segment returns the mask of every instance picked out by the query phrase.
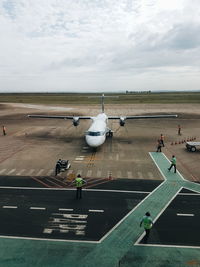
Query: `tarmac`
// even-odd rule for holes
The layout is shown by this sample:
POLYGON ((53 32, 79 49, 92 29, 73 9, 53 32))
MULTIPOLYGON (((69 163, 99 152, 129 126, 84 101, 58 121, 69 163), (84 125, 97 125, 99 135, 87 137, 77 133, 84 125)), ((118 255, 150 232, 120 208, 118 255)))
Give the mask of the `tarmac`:
MULTIPOLYGON (((1 186, 1 213, 10 218, 12 213, 12 222, 10 227, 4 225, 8 233, 1 231, 0 248, 0 266, 83 266, 87 267, 100 266, 112 267, 118 266, 129 267, 162 266, 169 267, 200 266, 200 251, 198 221, 199 223, 200 184, 186 181, 179 171, 175 173, 167 171, 170 164, 169 159, 162 153, 151 152, 150 155, 163 177, 163 182, 158 181, 150 186, 135 182, 137 186, 133 187, 118 185, 113 181, 96 186, 92 189, 84 189, 83 199, 78 202, 74 199, 75 193, 73 189, 37 188, 26 189, 22 187, 1 186), (85 222, 89 212, 88 206, 93 210, 92 217, 96 219, 91 221, 90 227, 95 232, 100 228, 101 235, 97 238, 91 235, 87 240, 80 235, 76 235, 76 239, 65 240, 57 233, 51 238, 44 238, 45 234, 49 236, 50 228, 45 225, 46 218, 36 224, 42 226, 43 234, 36 237, 31 233, 18 229, 17 233, 11 232, 12 225, 16 225, 20 216, 14 212, 20 211, 23 223, 26 221, 26 225, 33 224, 41 217, 41 213, 49 213, 48 218, 52 218, 52 213, 57 213, 52 222, 59 222, 63 226, 63 219, 81 220, 85 222), (148 243, 143 245, 144 229, 139 226, 141 218, 148 210, 151 214, 154 224, 148 243), (20 235, 19 231, 26 232, 26 236, 20 235), (108 226, 107 221, 112 221, 112 225, 108 226), (51 194, 52 190, 56 190, 56 194, 51 194), (47 227, 49 231, 43 232, 47 227), (62 211, 63 216, 57 211, 62 211), (106 210, 107 206, 112 208, 106 210), (25 217, 24 213, 29 214, 25 217)), ((62 226, 62 230, 69 230, 62 226)), ((63 231, 64 235, 69 233, 63 231)))

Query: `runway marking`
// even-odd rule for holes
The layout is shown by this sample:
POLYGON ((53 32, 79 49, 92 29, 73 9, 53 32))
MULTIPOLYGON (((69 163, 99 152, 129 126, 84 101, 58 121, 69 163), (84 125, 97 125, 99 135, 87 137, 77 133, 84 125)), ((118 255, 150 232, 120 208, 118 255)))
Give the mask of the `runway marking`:
POLYGON ((153 176, 152 172, 148 172, 148 175, 150 179, 154 179, 154 174, 153 176))
POLYGON ((50 169, 52 170, 49 170, 47 174, 48 176, 52 174, 54 170, 55 169, 50 169))
POLYGON ((4 169, 0 171, 0 175, 1 174, 7 170, 8 169, 4 169))
POLYGON ((127 171, 128 178, 131 179, 132 177, 133 176, 131 171, 127 171))
POLYGON ((36 169, 31 169, 26 175, 28 176, 32 174, 35 170, 36 169))
POLYGON ((141 172, 137 172, 139 179, 143 179, 143 174, 141 172))
POLYGON ((117 178, 122 178, 122 172, 121 171, 117 171, 117 178))
POLYGON ((59 211, 73 211, 73 209, 60 208, 59 207, 59 211))
POLYGON ((194 216, 194 214, 185 214, 177 213, 177 216, 194 216))
POLYGON ((101 175, 102 171, 100 170, 98 170, 97 173, 97 177, 101 177, 101 175))
POLYGON ((89 212, 96 212, 99 213, 97 212, 102 213, 105 211, 103 210, 95 210, 89 209, 89 212))
POLYGON ((91 177, 92 175, 92 170, 88 170, 86 176, 87 177, 91 177))
POLYGON ((44 207, 30 207, 31 210, 46 210, 46 208, 44 207))
POLYGON ((20 175, 27 170, 25 169, 23 169, 19 171, 16 175, 20 175))
POLYGON ((13 169, 11 170, 6 174, 8 175, 16 171, 16 169, 13 169))
MULTIPOLYGON (((182 189, 184 187, 181 187, 175 194, 166 204, 163 209, 161 209, 158 215, 157 215, 153 221, 154 225, 155 223, 161 215, 167 208, 170 204, 176 197, 182 189)), ((134 244, 135 245, 141 245, 139 244, 142 239, 145 235, 145 232, 143 232, 143 233, 137 240, 134 244)), ((160 184, 156 189, 151 192, 152 193, 148 195, 147 198, 155 191, 161 186, 165 183, 166 183, 167 180, 166 180, 160 184)))
POLYGON ((44 170, 45 169, 41 169, 36 175, 36 176, 40 176, 44 170))
POLYGON ((116 161, 119 161, 119 153, 117 153, 116 156, 116 161))
POLYGON ((15 209, 19 207, 15 206, 4 206, 1 208, 6 208, 15 209))
POLYGON ((81 161, 85 159, 81 157, 77 157, 76 159, 75 157, 75 161, 81 161))

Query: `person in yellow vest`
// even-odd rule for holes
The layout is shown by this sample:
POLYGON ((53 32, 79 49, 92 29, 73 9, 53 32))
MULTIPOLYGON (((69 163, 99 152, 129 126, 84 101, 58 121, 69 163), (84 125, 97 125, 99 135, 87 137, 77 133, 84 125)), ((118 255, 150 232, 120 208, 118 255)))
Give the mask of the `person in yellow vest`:
POLYGON ((174 173, 176 173, 176 163, 177 161, 175 155, 172 155, 171 162, 171 164, 169 168, 168 169, 169 172, 173 166, 174 168, 174 173))
POLYGON ((145 230, 146 234, 144 238, 144 240, 146 243, 149 237, 150 231, 153 225, 153 221, 149 212, 146 212, 145 217, 144 215, 140 223, 140 228, 143 224, 143 226, 145 230))
POLYGON ((73 185, 74 183, 77 189, 76 192, 76 199, 81 199, 82 197, 82 188, 84 184, 85 186, 86 182, 83 178, 82 178, 80 174, 78 174, 77 177, 73 182, 73 185))

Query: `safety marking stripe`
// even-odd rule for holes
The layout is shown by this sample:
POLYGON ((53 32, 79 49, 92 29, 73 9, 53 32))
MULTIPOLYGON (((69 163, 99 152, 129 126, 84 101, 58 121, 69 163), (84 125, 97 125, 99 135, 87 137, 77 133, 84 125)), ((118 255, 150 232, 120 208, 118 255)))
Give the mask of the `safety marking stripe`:
POLYGON ((28 176, 32 174, 35 170, 36 169, 31 169, 27 174, 28 176))
POLYGON ((89 209, 89 212, 97 212, 101 213, 105 211, 103 210, 95 210, 89 209))
POLYGON ((137 172, 139 179, 143 179, 143 174, 141 172, 137 172))
POLYGON ((14 169, 10 170, 7 174, 7 175, 12 173, 16 171, 16 169, 14 169))
POLYGON ((23 169, 19 171, 16 175, 20 175, 27 169, 23 169))
POLYGON ((48 176, 52 174, 53 173, 53 169, 52 169, 50 170, 49 170, 47 174, 48 176))
POLYGON ((44 207, 30 207, 31 210, 46 210, 46 208, 44 207))
POLYGON ((36 175, 37 176, 41 175, 44 170, 45 169, 42 169, 39 171, 38 172, 36 175))
POLYGON ((6 208, 15 209, 19 207, 15 206, 4 206, 1 208, 6 208))
POLYGON ((133 176, 131 171, 127 171, 128 178, 131 179, 132 177, 133 176))
POLYGON ((60 208, 59 207, 59 211, 73 211, 73 209, 60 208))
POLYGON ((5 169, 4 169, 0 171, 0 175, 1 174, 7 170, 5 169))
POLYGON ((177 216, 194 216, 194 214, 183 214, 177 213, 177 216))

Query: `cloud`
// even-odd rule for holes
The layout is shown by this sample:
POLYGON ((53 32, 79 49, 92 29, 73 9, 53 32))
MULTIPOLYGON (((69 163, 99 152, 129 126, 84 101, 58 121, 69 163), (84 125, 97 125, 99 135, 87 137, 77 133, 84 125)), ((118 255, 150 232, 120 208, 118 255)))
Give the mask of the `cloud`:
MULTIPOLYGON (((164 73, 167 80, 172 79, 174 83, 173 89, 180 89, 185 86, 187 77, 189 82, 192 76, 194 89, 198 89, 199 79, 199 61, 198 57, 200 40, 199 28, 200 24, 200 13, 198 0, 191 1, 187 0, 118 0, 49 0, 45 1, 35 0, 2 0, 0 4, 0 33, 2 37, 0 45, 0 90, 88 90, 103 89, 118 90, 125 84, 127 89, 133 89, 137 80, 137 87, 146 88, 146 81, 152 80, 151 76, 156 78, 154 83, 150 82, 152 89, 161 86, 156 84, 160 77, 164 81, 164 73), (178 78, 184 73, 184 80, 178 78), (176 79, 173 77, 176 70, 176 79)), ((166 89, 167 83, 163 82, 162 88, 166 89)))

